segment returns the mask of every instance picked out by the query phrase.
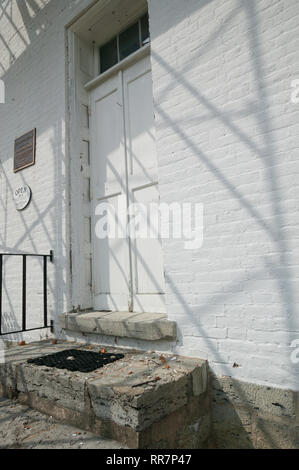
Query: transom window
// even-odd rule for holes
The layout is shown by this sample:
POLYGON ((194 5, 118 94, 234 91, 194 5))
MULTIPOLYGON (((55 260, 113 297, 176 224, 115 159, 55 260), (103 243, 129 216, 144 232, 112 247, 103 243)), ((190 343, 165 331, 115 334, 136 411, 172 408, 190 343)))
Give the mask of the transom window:
POLYGON ((103 73, 142 47, 150 42, 149 21, 148 12, 140 18, 140 19, 107 43, 100 47, 99 51, 100 57, 100 73, 103 73))

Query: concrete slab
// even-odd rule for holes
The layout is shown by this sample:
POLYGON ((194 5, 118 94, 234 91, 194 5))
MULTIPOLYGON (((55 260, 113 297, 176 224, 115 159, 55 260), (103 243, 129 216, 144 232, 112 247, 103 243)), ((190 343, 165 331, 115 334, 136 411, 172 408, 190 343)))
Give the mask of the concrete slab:
POLYGON ((126 447, 115 441, 102 439, 95 435, 86 431, 81 431, 79 428, 60 423, 51 416, 47 416, 26 406, 21 405, 16 400, 0 399, 0 420, 1 424, 0 431, 0 449, 125 449, 126 447))
POLYGON ((137 353, 124 360, 119 361, 109 366, 109 375, 104 375, 88 383, 88 387, 94 412, 100 419, 111 419, 120 425, 128 425, 136 431, 141 431, 166 416, 186 405, 191 397, 194 396, 199 383, 203 394, 206 390, 206 383, 207 369, 204 361, 179 357, 174 361, 172 356, 162 357, 155 353, 149 354, 137 353))
POLYGON ((102 348, 74 343, 60 342, 54 345, 46 341, 25 346, 16 346, 7 350, 5 356, 5 364, 0 366, 0 394, 17 397, 19 401, 60 420, 93 432, 105 438, 113 439, 133 448, 176 448, 192 441, 194 446, 200 447, 208 437, 207 431, 210 413, 210 408, 207 387, 208 379, 207 362, 196 359, 158 354, 154 352, 148 353, 117 348, 105 348, 108 353, 122 353, 124 358, 91 373, 73 372, 26 363, 28 359, 67 349, 81 349, 99 352, 102 348), (164 429, 164 434, 153 430, 160 426, 164 429), (169 424, 173 427, 170 434, 169 424))
POLYGON ((62 314, 59 319, 59 324, 62 329, 76 332, 97 334, 102 335, 139 339, 151 341, 164 340, 175 340, 177 337, 176 323, 168 320, 166 314, 152 313, 142 313, 138 314, 129 312, 85 312, 83 313, 72 313, 62 314))

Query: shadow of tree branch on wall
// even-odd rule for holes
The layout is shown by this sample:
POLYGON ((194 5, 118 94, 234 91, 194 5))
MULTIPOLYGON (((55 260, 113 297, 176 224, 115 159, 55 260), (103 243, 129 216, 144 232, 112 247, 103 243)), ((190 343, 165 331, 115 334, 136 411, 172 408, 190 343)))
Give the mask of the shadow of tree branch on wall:
MULTIPOLYGON (((260 319, 264 313, 264 303, 259 298, 260 283, 269 278, 276 287, 273 296, 280 295, 281 313, 264 329, 269 338, 264 341, 271 343, 273 334, 278 329, 285 335, 284 341, 277 349, 277 362, 272 353, 267 353, 267 345, 256 343, 249 339, 242 340, 245 346, 257 348, 252 354, 266 365, 271 358, 276 362, 282 378, 288 375, 288 381, 294 384, 298 383, 298 374, 291 362, 291 341, 298 332, 295 320, 297 311, 292 280, 292 251, 284 230, 287 225, 282 202, 287 197, 279 183, 278 167, 282 149, 276 148, 274 135, 278 128, 272 120, 270 91, 268 92, 269 80, 263 59, 263 51, 260 38, 262 30, 260 13, 257 2, 239 0, 234 3, 236 9, 225 12, 219 21, 220 26, 215 25, 216 32, 193 53, 191 62, 184 63, 184 56, 180 56, 180 43, 177 44, 177 61, 172 61, 152 48, 152 59, 155 66, 170 78, 166 85, 156 84, 155 98, 158 141, 163 154, 163 133, 167 128, 166 139, 170 129, 181 147, 190 150, 189 154, 199 159, 202 168, 211 174, 211 190, 214 181, 218 192, 220 185, 240 206, 240 223, 245 211, 262 235, 260 249, 257 255, 257 267, 244 264, 242 280, 236 277, 229 286, 229 281, 224 281, 225 293, 209 292, 207 303, 199 300, 197 307, 191 308, 170 272, 167 279, 168 294, 175 298, 180 312, 171 314, 173 321, 183 315, 194 325, 194 337, 192 343, 196 350, 196 336, 205 346, 198 346, 214 364, 218 364, 223 375, 238 377, 238 373, 233 368, 233 361, 238 362, 238 344, 225 354, 222 345, 226 341, 211 337, 207 328, 203 326, 202 321, 209 311, 211 316, 222 317, 222 323, 225 327, 225 318, 230 318, 230 308, 239 304, 233 300, 244 292, 250 292, 251 302, 246 306, 244 330, 259 330, 259 326, 255 327, 255 308, 260 306, 260 319), (206 61, 204 55, 214 47, 219 33, 225 35, 225 27, 230 25, 240 13, 239 20, 247 23, 244 27, 248 39, 238 47, 248 48, 251 61, 250 79, 255 88, 249 94, 247 104, 245 96, 237 110, 235 105, 231 111, 225 103, 230 100, 223 83, 223 90, 213 99, 207 97, 211 93, 201 85, 202 62, 206 61), (229 173, 217 158, 217 150, 206 153, 209 121, 211 129, 218 129, 229 137, 227 154, 233 154, 235 145, 238 153, 247 153, 262 178, 261 191, 267 194, 268 206, 259 203, 242 184, 236 185, 236 178, 230 178, 229 173), (172 95, 185 97, 186 109, 180 118, 177 112, 174 117, 168 101, 172 95), (241 118, 249 114, 255 124, 247 130, 241 118), (197 134, 189 132, 190 123, 197 127, 197 134), (219 304, 224 310, 224 315, 219 308, 219 304), (196 68, 201 69, 196 76, 196 68), (198 109, 198 115, 193 116, 198 109)), ((246 360, 243 354, 239 371, 246 369, 243 380, 255 371, 250 364, 250 353, 246 360)), ((162 186, 170 188, 162 169, 161 197, 172 202, 172 194, 167 195, 162 186)), ((184 333, 184 327, 180 327, 182 344, 192 338, 184 333)), ((206 250, 204 254, 194 253, 193 259, 198 256, 198 269, 200 270, 200 257, 210 257, 206 250)), ((235 391, 246 404, 246 398, 236 382, 235 391)), ((174 162, 180 161, 179 152, 173 144, 174 162)), ((265 382, 275 383, 275 378, 265 374, 265 382)), ((204 175, 198 174, 198 185, 204 184, 204 175)), ((268 445, 277 446, 271 436, 267 436, 268 445)), ((243 234, 246 242, 246 231, 233 236, 239 241, 243 234)), ((217 67, 221 69, 221 56, 214 70, 217 78, 217 67)), ((192 178, 192 192, 196 195, 196 184, 192 178)), ((181 271, 188 272, 188 267, 182 264, 181 271)), ((164 248, 167 252, 168 243, 164 241, 164 248)), ((267 292, 268 297, 271 304, 271 292, 267 292)), ((244 257, 248 254, 244 244, 244 257)), ((207 3, 199 2, 198 8, 207 3)), ((192 196, 186 191, 186 198, 192 196)), ((204 191, 198 191, 198 198, 204 191)), ((244 424, 239 420, 240 429, 244 424)), ((215 268, 215 278, 219 268, 215 268)), ((188 185, 186 179, 183 184, 188 185)))

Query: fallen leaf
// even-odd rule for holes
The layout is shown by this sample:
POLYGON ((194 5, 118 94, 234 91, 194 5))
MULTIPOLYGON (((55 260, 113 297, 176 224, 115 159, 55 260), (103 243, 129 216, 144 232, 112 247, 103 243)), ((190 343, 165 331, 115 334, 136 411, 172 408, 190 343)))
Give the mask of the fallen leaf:
POLYGON ((92 350, 92 346, 89 346, 88 349, 91 350, 92 350))
POLYGON ((26 344, 26 342, 25 341, 21 341, 17 344, 20 346, 25 346, 26 344))
POLYGON ((100 350, 100 353, 105 354, 106 353, 106 349, 104 348, 100 350))
POLYGON ((160 356, 159 359, 164 365, 166 362, 166 360, 164 356, 160 356))
POLYGON ((53 339, 52 342, 53 345, 56 345, 57 344, 57 340, 55 339, 53 339))
POLYGON ((170 367, 171 366, 167 365, 166 364, 165 369, 170 369, 170 367))

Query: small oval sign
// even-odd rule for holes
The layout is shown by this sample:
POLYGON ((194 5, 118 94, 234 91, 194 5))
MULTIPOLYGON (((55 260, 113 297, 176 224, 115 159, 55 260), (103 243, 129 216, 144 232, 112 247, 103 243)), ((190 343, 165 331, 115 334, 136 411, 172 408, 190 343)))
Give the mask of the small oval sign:
POLYGON ((31 199, 32 192, 30 187, 28 185, 24 185, 19 187, 15 189, 14 194, 14 198, 17 210, 20 211, 24 210, 29 204, 31 199))

